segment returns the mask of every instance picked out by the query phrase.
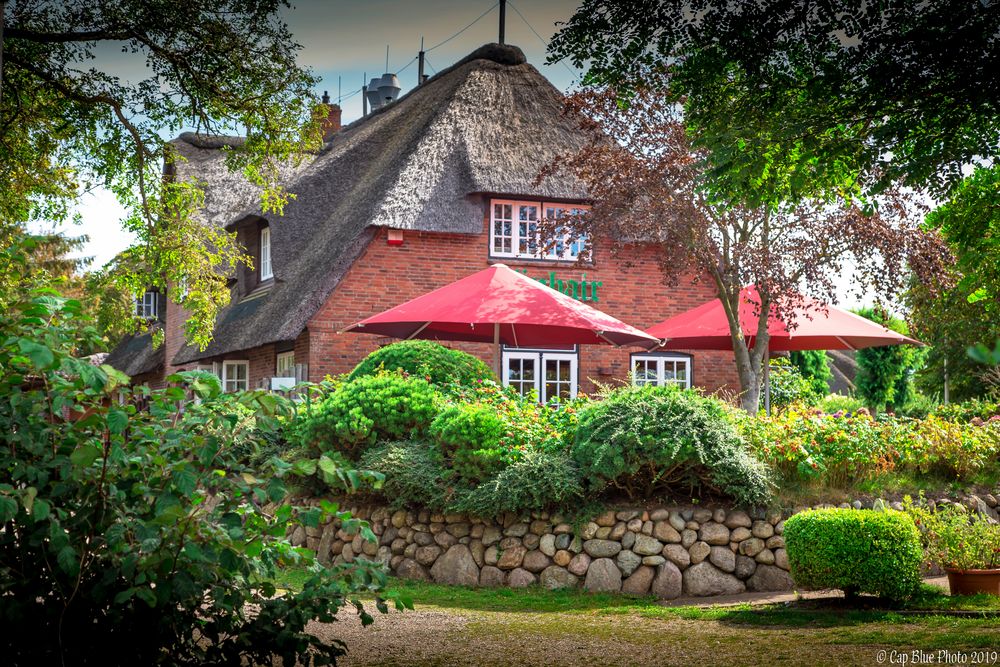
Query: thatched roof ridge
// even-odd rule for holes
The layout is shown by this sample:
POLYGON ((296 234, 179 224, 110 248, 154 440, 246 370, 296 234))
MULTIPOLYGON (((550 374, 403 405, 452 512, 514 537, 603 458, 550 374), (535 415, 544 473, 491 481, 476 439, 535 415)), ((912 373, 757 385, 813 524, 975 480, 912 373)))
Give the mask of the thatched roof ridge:
MULTIPOLYGON (((556 156, 582 147, 585 140, 573 119, 563 116, 562 94, 529 64, 516 46, 486 45, 386 107, 343 128, 319 154, 300 165, 284 169, 285 186, 294 196, 282 217, 272 217, 271 238, 275 285, 266 296, 240 303, 238 298, 220 314, 213 343, 203 352, 185 346, 173 360, 178 364, 297 337, 368 243, 376 227, 473 234, 482 232, 483 207, 476 193, 573 200, 587 197, 583 186, 570 176, 551 178, 538 186, 533 183, 540 168, 556 156)), ((175 166, 177 177, 207 182, 205 221, 224 226, 251 215, 261 215, 256 190, 239 176, 226 171, 221 151, 208 145, 228 145, 220 138, 194 138, 182 136, 174 142, 184 159, 175 166)))

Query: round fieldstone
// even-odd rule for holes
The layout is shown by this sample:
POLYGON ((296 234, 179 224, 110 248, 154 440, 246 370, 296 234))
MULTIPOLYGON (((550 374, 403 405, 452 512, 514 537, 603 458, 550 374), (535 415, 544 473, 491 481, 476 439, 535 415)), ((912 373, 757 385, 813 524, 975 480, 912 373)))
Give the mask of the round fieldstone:
POLYGON ((505 585, 506 581, 506 573, 496 567, 487 565, 483 567, 480 573, 479 585, 485 587, 500 587, 505 585))
POLYGON ((540 537, 532 533, 529 533, 522 538, 522 541, 525 547, 530 550, 537 549, 539 545, 540 541, 540 537))
POLYGON ((766 548, 763 539, 752 537, 740 543, 739 549, 741 554, 751 557, 754 557, 766 548))
POLYGON ((526 588, 536 583, 537 579, 535 575, 528 571, 522 568, 515 568, 507 575, 507 585, 511 588, 526 588))
POLYGON ((436 560, 430 571, 431 575, 435 582, 444 584, 474 586, 478 584, 480 572, 467 546, 459 544, 453 546, 436 560))
POLYGON ((650 513, 649 518, 654 522, 667 520, 670 514, 668 510, 664 508, 658 508, 650 513))
POLYGON ((398 565, 395 570, 397 576, 403 579, 425 581, 430 581, 431 577, 427 570, 424 566, 409 558, 404 558, 398 565))
POLYGON ((627 550, 623 550, 616 555, 615 561, 622 572, 623 576, 628 577, 639 567, 642 561, 642 557, 634 552, 627 550))
POLYGON ((743 593, 746 589, 744 583, 731 574, 723 572, 708 562, 702 562, 691 566, 683 572, 682 576, 684 593, 694 596, 705 596, 743 593))
POLYGON ((504 535, 512 537, 522 537, 528 533, 529 526, 525 523, 514 523, 504 530, 504 535))
POLYGON ((556 535, 554 544, 557 550, 561 550, 568 549, 572 540, 572 535, 567 533, 564 533, 556 535))
POLYGON ((636 538, 636 533, 629 531, 624 534, 620 540, 624 549, 631 549, 635 542, 636 538))
POLYGON ((728 513, 724 523, 725 526, 731 529, 741 528, 751 528, 753 522, 748 513, 742 510, 736 510, 728 513))
POLYGON ((730 541, 738 543, 743 541, 752 537, 752 533, 749 528, 741 527, 737 527, 730 532, 730 541))
POLYGON ((736 563, 736 554, 726 546, 712 546, 709 558, 710 562, 722 571, 731 573, 734 572, 736 563))
POLYGON ((630 548, 636 553, 645 556, 659 554, 662 550, 664 545, 657 539, 647 535, 641 534, 636 536, 634 545, 630 548))
POLYGON ((524 555, 521 567, 533 573, 539 573, 551 564, 550 558, 539 550, 533 550, 524 555))
POLYGON ((548 531, 549 527, 549 522, 540 519, 531 522, 529 526, 529 531, 533 534, 540 536, 544 535, 548 531))
POLYGON ((712 520, 717 523, 724 523, 726 516, 726 512, 723 508, 718 508, 713 511, 712 520))
POLYGON ((698 541, 690 547, 689 551, 691 563, 697 564, 705 560, 711 554, 711 547, 706 543, 702 541, 698 541))
POLYGON ((652 582, 655 576, 655 568, 648 566, 640 566, 629 576, 622 582, 621 592, 632 595, 644 595, 648 593, 652 582))
POLYGON ((485 548, 480 540, 476 539, 472 539, 468 545, 471 553, 478 566, 482 567, 484 563, 485 548))
POLYGON ((571 561, 573 556, 569 551, 565 550, 560 550, 555 552, 553 556, 553 560, 555 564, 562 567, 566 567, 571 561))
POLYGON ((557 550, 555 545, 556 537, 552 534, 548 534, 541 536, 538 547, 541 552, 550 557, 554 555, 557 550))
POLYGON ((682 545, 674 544, 668 544, 663 549, 662 554, 666 559, 673 563, 681 570, 685 569, 690 565, 691 561, 689 552, 682 545))
POLYGON ((651 593, 659 599, 673 599, 680 596, 682 592, 682 574, 676 565, 668 561, 662 564, 656 568, 656 574, 651 584, 650 589, 651 593))
POLYGON ((692 516, 692 520, 699 523, 699 524, 707 522, 712 519, 713 512, 706 508, 700 507, 694 509, 692 516))
POLYGON ((774 565, 786 571, 790 569, 786 548, 779 548, 774 550, 774 565))
POLYGON ((730 540, 730 530, 720 523, 710 522, 702 525, 699 531, 699 539, 711 545, 727 545, 730 540))
POLYGON ((676 512, 671 512, 669 516, 668 521, 673 528, 679 532, 684 530, 686 522, 682 515, 676 512))
POLYGON ((561 567, 555 566, 550 566, 542 571, 539 577, 539 582, 542 587, 551 590, 569 588, 574 588, 578 583, 578 577, 561 567))
POLYGON ((615 516, 617 520, 626 521, 626 522, 636 518, 640 516, 640 512, 637 510, 623 510, 617 512, 615 516))
POLYGON ((652 536, 664 543, 681 543, 681 534, 667 521, 660 520, 654 524, 652 536))
POLYGON ((499 542, 502 536, 501 530, 496 526, 491 525, 484 528, 482 537, 482 541, 485 546, 489 546, 498 542, 499 542))
POLYGON ((766 539, 774 535, 774 526, 770 523, 766 521, 754 521, 752 528, 752 532, 753 536, 762 539, 766 539))
POLYGON ((465 537, 469 535, 471 530, 471 525, 466 522, 461 522, 448 525, 447 528, 447 532, 457 538, 465 537))
POLYGON ((616 540, 620 540, 626 532, 627 528, 625 522, 619 522, 614 525, 610 531, 608 535, 608 539, 616 540))
POLYGON ((618 552, 622 550, 622 543, 609 540, 590 539, 583 543, 583 548, 592 558, 609 558, 615 556, 618 552))
POLYGON ((591 563, 591 557, 584 553, 579 553, 572 557, 566 569, 573 574, 579 576, 585 575, 591 563))
POLYGON ((520 566, 528 550, 520 543, 517 543, 501 550, 496 566, 503 570, 512 570, 520 566))
POLYGON ((775 563, 775 559, 774 552, 769 549, 764 549, 756 555, 755 559, 759 563, 768 565, 772 565, 775 563))
POLYGON ((443 551, 438 545, 430 545, 417 548, 415 555, 415 560, 420 564, 426 566, 432 565, 443 551))
POLYGON ((621 572, 615 562, 609 558, 597 558, 590 563, 585 579, 584 588, 592 592, 617 592, 621 590, 622 579, 621 572))
POLYGON ((597 526, 605 526, 609 527, 614 525, 616 522, 615 512, 610 510, 603 513, 596 518, 594 522, 597 526))
POLYGON ((684 548, 690 548, 697 540, 697 534, 694 530, 686 529, 681 532, 682 539, 681 543, 684 548))
POLYGON ((752 558, 738 554, 735 558, 735 575, 741 579, 745 579, 754 573, 757 566, 756 561, 752 558))
POLYGON ((628 530, 637 533, 641 531, 643 524, 642 520, 638 518, 634 518, 627 522, 626 526, 628 530))
POLYGON ((586 541, 594 537, 601 526, 600 526, 594 522, 589 522, 581 528, 580 535, 581 539, 586 541))
POLYGON ((755 573, 746 581, 747 589, 753 591, 785 591, 794 589, 794 583, 789 573, 773 565, 762 564, 757 567, 755 573))
POLYGON ((499 559, 500 552, 497 545, 492 545, 487 547, 484 554, 484 562, 489 565, 496 565, 499 559))
POLYGON ((778 535, 774 535, 766 540, 766 547, 770 549, 785 548, 785 541, 783 536, 778 535))
POLYGON ((391 522, 392 526, 398 529, 406 525, 406 518, 407 514, 405 510, 399 510, 394 512, 391 518, 391 522))
POLYGON ((454 536, 447 532, 442 531, 434 535, 434 541, 445 550, 449 548, 458 542, 458 539, 454 536))

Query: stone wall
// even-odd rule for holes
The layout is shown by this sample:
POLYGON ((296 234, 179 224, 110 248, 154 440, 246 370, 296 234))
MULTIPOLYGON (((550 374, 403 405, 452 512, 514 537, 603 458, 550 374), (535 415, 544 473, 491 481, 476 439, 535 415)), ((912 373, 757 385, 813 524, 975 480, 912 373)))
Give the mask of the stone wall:
POLYGON ((591 591, 651 594, 665 600, 685 595, 704 596, 755 591, 791 590, 792 586, 784 544, 782 514, 698 507, 608 511, 579 527, 578 532, 560 516, 543 512, 524 516, 508 514, 491 521, 459 514, 436 514, 426 511, 395 511, 382 507, 353 507, 352 514, 369 521, 379 543, 366 543, 360 536, 347 534, 335 522, 313 529, 298 528, 291 536, 292 544, 316 550, 322 562, 350 562, 359 557, 383 561, 398 577, 456 585, 525 587, 536 583, 549 589, 579 587, 591 591))

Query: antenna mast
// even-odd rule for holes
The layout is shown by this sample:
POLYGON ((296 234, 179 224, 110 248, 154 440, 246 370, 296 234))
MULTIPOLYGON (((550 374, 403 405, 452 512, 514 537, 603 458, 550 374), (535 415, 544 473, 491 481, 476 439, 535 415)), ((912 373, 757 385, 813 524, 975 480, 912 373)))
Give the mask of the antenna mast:
POLYGON ((505 30, 506 8, 506 0, 499 0, 499 44, 505 44, 505 30))

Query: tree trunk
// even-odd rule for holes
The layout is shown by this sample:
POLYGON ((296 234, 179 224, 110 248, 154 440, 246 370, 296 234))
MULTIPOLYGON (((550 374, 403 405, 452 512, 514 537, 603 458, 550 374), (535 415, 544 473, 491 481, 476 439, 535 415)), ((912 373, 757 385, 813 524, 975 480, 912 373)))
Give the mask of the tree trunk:
POLYGON ((761 377, 760 366, 754 364, 753 355, 747 347, 744 338, 734 342, 734 350, 741 391, 740 398, 742 408, 750 414, 756 414, 759 410, 761 391, 761 377))

